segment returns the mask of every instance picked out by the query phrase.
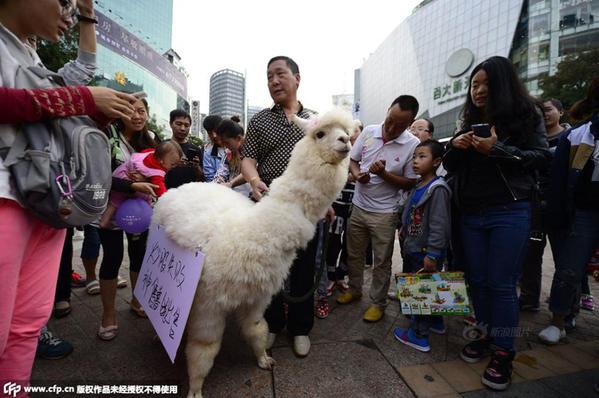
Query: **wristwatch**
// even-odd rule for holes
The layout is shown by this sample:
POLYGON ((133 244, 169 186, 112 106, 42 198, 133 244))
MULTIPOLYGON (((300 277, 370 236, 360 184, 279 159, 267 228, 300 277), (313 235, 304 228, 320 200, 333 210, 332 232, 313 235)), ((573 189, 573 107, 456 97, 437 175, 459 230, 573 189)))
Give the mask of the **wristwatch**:
POLYGON ((77 18, 79 22, 90 23, 98 24, 98 19, 95 17, 89 17, 78 14, 77 13, 77 18))
POLYGON ((438 256, 432 255, 434 254, 427 253, 426 256, 427 257, 433 261, 438 262, 438 256))

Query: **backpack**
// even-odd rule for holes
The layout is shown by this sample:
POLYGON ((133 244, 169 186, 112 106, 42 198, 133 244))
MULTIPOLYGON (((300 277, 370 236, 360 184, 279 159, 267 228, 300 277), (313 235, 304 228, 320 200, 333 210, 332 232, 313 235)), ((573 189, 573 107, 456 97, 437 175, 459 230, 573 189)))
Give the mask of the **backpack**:
MULTIPOLYGON (((4 165, 10 170, 12 187, 21 204, 44 223, 56 228, 61 228, 86 225, 97 220, 102 214, 107 206, 112 178, 110 146, 106 136, 87 115, 55 119, 50 121, 35 123, 23 123, 19 128, 14 142, 9 146, 1 145, 0 152, 4 165)), ((16 77, 16 88, 44 88, 65 86, 65 82, 60 75, 38 66, 26 66, 27 62, 20 62, 16 77)), ((18 60, 20 54, 16 51, 11 54, 18 60)))

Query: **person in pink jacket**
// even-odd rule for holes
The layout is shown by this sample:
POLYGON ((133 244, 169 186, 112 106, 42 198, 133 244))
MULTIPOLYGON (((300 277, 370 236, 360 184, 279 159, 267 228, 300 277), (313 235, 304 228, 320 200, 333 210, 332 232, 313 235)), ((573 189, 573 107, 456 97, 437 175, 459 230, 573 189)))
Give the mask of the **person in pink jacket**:
MULTIPOLYGON (((139 153, 134 153, 129 160, 119 166, 113 173, 113 177, 115 177, 136 182, 149 182, 159 186, 155 190, 157 198, 167 191, 166 190, 164 179, 167 172, 176 166, 180 162, 183 155, 181 147, 174 141, 171 140, 160 143, 155 149, 149 149, 139 153)), ((126 200, 130 198, 131 194, 115 191, 111 191, 109 204, 100 221, 101 228, 110 228, 113 219, 119 206, 126 200)), ((152 204, 152 196, 141 192, 136 192, 133 196, 142 198, 152 204)))

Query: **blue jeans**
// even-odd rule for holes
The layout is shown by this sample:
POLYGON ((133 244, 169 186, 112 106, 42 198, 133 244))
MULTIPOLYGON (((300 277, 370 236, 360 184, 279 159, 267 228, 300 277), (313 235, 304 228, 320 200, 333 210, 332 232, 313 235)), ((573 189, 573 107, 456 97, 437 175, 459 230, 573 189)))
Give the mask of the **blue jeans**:
POLYGON ((574 216, 574 223, 570 229, 555 232, 555 238, 551 241, 553 249, 554 259, 556 267, 552 284, 550 300, 550 309, 554 314, 563 315, 569 315, 580 299, 581 289, 581 281, 585 273, 586 266, 591 257, 594 250, 599 244, 599 211, 577 210, 574 216))
POLYGON ((481 326, 485 326, 495 345, 506 350, 513 350, 514 333, 505 331, 515 331, 519 321, 519 310, 516 286, 526 252, 530 229, 531 214, 529 202, 516 202, 505 205, 489 207, 475 214, 463 214, 461 227, 464 252, 467 265, 470 291, 477 320, 481 326))

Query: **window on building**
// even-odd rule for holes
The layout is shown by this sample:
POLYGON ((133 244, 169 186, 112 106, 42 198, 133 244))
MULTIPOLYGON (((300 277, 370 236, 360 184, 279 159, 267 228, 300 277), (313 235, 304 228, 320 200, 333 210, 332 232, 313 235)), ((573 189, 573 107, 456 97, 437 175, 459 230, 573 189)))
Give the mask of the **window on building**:
POLYGON ((540 62, 548 61, 549 57, 550 46, 549 41, 544 41, 535 44, 531 44, 529 52, 529 61, 532 65, 532 63, 542 63, 540 62))
POLYGON ((540 11, 550 7, 550 0, 530 0, 529 5, 530 11, 533 12, 540 11))
POLYGON ((560 29, 565 29, 592 24, 599 21, 597 18, 599 17, 599 0, 560 0, 560 29))
POLYGON ((596 31, 588 31, 581 34, 572 35, 561 37, 559 43, 559 56, 562 56, 571 54, 578 53, 589 50, 599 47, 599 31, 595 30, 596 31))
POLYGON ((535 16, 530 18, 529 24, 530 28, 530 37, 536 37, 548 34, 550 33, 550 16, 549 12, 544 14, 535 16))

